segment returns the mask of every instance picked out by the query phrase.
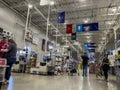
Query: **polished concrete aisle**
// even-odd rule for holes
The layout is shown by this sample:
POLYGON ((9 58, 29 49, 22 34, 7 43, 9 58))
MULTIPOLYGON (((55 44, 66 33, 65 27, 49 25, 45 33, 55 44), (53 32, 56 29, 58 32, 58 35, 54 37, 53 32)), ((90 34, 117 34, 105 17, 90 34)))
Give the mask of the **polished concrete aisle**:
POLYGON ((100 80, 96 80, 96 79, 94 75, 90 75, 90 76, 86 78, 85 76, 84 78, 81 76, 45 76, 31 75, 27 74, 29 75, 23 74, 13 74, 13 75, 10 80, 10 83, 8 87, 3 85, 2 90, 120 90, 120 84, 118 85, 115 81, 115 77, 114 79, 111 75, 109 82, 108 83, 104 81, 100 80))

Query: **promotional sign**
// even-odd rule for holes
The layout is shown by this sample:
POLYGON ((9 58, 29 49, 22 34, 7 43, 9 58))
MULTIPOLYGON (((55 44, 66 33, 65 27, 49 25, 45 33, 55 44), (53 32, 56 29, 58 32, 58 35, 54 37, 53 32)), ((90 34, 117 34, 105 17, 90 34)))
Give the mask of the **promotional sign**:
POLYGON ((65 12, 64 11, 62 12, 58 12, 57 15, 57 23, 64 23, 65 21, 65 12))
POLYGON ((28 30, 26 32, 25 39, 29 41, 32 41, 33 36, 32 35, 32 31, 28 30))
POLYGON ((67 34, 71 34, 72 32, 72 24, 67 24, 66 27, 66 32, 67 34))
POLYGON ((83 28, 82 24, 76 24, 76 32, 83 32, 83 28))
POLYGON ((91 23, 89 24, 83 24, 83 31, 98 31, 98 23, 91 23))
POLYGON ((96 44, 94 43, 84 43, 84 48, 87 48, 85 49, 90 48, 96 48, 96 44))
POLYGON ((36 33, 33 34, 32 43, 37 45, 39 42, 39 35, 36 33))
POLYGON ((87 52, 95 52, 95 49, 87 49, 87 52))
POLYGON ((72 33, 71 36, 71 40, 76 40, 76 33, 72 33))
POLYGON ((93 31, 98 31, 99 28, 98 23, 92 23, 88 24, 76 24, 76 32, 80 32, 93 31))

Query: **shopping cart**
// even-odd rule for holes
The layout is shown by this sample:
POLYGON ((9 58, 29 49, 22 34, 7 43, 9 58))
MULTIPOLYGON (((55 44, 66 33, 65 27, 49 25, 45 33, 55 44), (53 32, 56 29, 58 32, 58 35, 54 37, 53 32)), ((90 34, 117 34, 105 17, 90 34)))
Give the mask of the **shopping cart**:
POLYGON ((4 82, 5 72, 7 66, 6 63, 7 65, 7 60, 3 58, 0 58, 0 90, 1 90, 2 82, 4 82))

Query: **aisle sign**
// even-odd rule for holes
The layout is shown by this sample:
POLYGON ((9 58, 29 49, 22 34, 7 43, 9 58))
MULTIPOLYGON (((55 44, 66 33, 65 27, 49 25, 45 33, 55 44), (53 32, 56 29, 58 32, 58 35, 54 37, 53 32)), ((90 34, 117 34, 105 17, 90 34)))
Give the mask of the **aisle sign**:
POLYGON ((72 32, 72 24, 66 24, 66 34, 71 34, 72 32))
POLYGON ((95 49, 87 49, 87 52, 95 52, 95 49))
POLYGON ((83 31, 83 27, 82 24, 76 24, 76 32, 82 32, 83 31))
POLYGON ((98 31, 98 23, 91 23, 89 24, 83 24, 83 31, 98 31))
POLYGON ((33 33, 32 43, 37 45, 39 42, 39 35, 37 33, 33 33))
POLYGON ((84 43, 84 48, 87 48, 85 49, 90 48, 96 48, 96 43, 84 43))
POLYGON ((57 23, 64 23, 65 21, 65 12, 63 10, 62 12, 58 12, 57 15, 57 23))
POLYGON ((71 40, 76 40, 76 33, 72 33, 71 36, 71 40))
POLYGON ((94 31, 98 31, 98 27, 99 29, 98 23, 91 23, 89 24, 76 24, 76 32, 81 32, 94 31))

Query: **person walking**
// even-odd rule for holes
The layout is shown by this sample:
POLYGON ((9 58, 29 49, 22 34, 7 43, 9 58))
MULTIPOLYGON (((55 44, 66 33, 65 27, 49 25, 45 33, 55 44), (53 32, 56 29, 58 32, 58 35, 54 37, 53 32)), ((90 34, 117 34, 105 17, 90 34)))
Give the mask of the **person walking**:
POLYGON ((88 63, 89 57, 88 59, 87 53, 84 53, 83 57, 82 55, 81 57, 83 61, 82 63, 83 67, 83 76, 86 76, 87 78, 87 73, 88 63))
POLYGON ((5 79, 4 84, 8 84, 11 74, 11 70, 12 66, 16 61, 17 47, 17 46, 14 40, 10 39, 8 40, 9 46, 5 49, 0 49, 2 50, 0 51, 5 53, 3 57, 7 59, 7 65, 10 66, 6 68, 5 77, 5 79))
POLYGON ((102 62, 102 68, 104 73, 105 81, 109 82, 108 81, 108 76, 109 66, 110 62, 109 61, 107 53, 106 55, 105 53, 104 58, 102 62))

